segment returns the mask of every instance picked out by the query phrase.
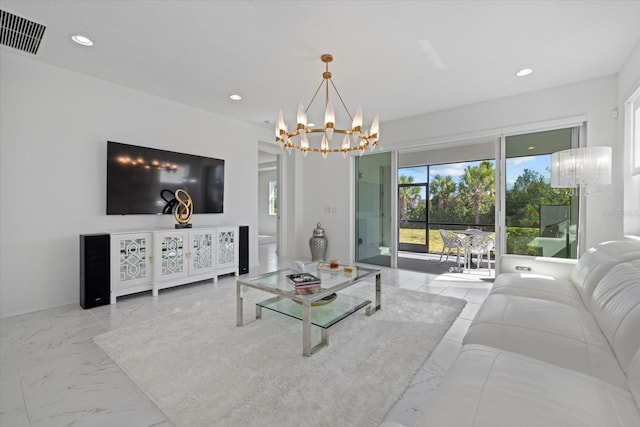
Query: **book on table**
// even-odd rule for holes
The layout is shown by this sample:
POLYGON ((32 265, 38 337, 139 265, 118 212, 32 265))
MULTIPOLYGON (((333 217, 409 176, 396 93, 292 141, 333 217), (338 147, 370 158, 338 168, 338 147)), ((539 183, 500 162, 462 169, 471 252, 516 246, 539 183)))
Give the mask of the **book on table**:
POLYGON ((286 276, 292 284, 296 286, 300 286, 317 284, 321 284, 321 279, 309 273, 296 273, 294 274, 290 274, 286 276))
POLYGON ((320 291, 321 287, 321 280, 317 277, 311 274, 307 273, 297 273, 293 274, 290 274, 286 276, 289 281, 294 285, 297 292, 300 293, 312 293, 320 291))

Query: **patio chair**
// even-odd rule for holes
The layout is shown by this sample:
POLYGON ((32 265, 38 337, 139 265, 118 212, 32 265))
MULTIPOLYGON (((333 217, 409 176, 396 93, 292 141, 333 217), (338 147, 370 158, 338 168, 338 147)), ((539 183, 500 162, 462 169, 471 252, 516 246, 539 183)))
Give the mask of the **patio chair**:
POLYGON ((439 232, 441 235, 444 245, 442 251, 441 250, 440 262, 442 262, 442 258, 446 250, 447 252, 445 261, 448 261, 448 258, 451 252, 451 250, 455 250, 456 252, 458 266, 460 266, 460 250, 462 246, 461 242, 461 238, 457 234, 450 230, 439 229, 439 232))
POLYGON ((463 233, 467 235, 480 234, 484 233, 483 232, 483 231, 479 229, 470 228, 463 231, 463 233))
POLYGON ((490 254, 495 246, 494 238, 487 234, 473 234, 465 237, 462 241, 464 251, 465 269, 471 269, 471 264, 474 254, 477 258, 476 268, 479 268, 485 254, 487 258, 487 267, 490 274, 491 272, 491 263, 490 254))

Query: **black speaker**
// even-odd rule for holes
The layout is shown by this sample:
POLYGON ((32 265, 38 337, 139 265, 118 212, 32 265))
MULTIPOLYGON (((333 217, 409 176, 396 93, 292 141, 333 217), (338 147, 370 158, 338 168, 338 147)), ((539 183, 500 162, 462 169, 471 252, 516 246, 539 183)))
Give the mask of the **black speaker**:
POLYGON ((110 234, 91 234, 89 235, 80 235, 80 306, 85 309, 105 305, 110 303, 110 234))
POLYGON ((239 265, 238 270, 240 275, 249 273, 249 226, 239 226, 239 265))

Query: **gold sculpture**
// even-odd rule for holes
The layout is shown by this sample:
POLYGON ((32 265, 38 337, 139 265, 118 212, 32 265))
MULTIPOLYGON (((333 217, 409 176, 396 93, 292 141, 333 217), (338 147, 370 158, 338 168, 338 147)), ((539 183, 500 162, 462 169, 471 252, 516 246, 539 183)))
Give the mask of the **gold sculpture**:
POLYGON ((182 189, 178 189, 174 192, 174 196, 177 203, 173 211, 174 217, 179 224, 184 227, 190 220, 192 216, 193 212, 193 203, 191 198, 187 191, 182 189))

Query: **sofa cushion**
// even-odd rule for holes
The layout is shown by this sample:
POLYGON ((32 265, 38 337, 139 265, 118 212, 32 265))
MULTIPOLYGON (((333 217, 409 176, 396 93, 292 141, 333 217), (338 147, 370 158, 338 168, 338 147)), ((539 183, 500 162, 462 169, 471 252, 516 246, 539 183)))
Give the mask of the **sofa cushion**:
POLYGON ((503 294, 516 295, 559 302, 577 307, 584 308, 581 295, 577 291, 572 282, 568 280, 558 279, 548 275, 528 273, 504 273, 496 277, 490 294, 503 294))
POLYGON ((628 390, 590 376, 507 351, 483 346, 465 345, 428 404, 416 426, 454 427, 545 426, 640 426, 640 412, 628 390))
POLYGON ((590 249, 583 255, 580 258, 573 270, 571 278, 576 288, 581 295, 585 306, 589 310, 591 310, 591 297, 594 290, 603 278, 614 266, 623 262, 640 259, 640 243, 636 240, 627 239, 629 240, 610 241, 601 243, 590 249))
POLYGON ((604 276, 617 264, 640 258, 640 240, 627 239, 625 240, 604 242, 588 250, 577 262, 571 263, 572 260, 565 260, 549 258, 538 258, 510 255, 501 257, 500 273, 496 278, 491 294, 510 294, 561 302, 577 307, 583 307, 590 310, 590 300, 593 290, 604 276), (530 270, 525 272, 512 271, 518 268, 526 268, 530 270), (565 272, 568 267, 572 268, 568 278, 565 272))
POLYGON ((480 344, 511 351, 594 376, 622 387, 627 387, 627 379, 618 362, 614 353, 592 314, 584 309, 557 302, 511 295, 495 294, 488 296, 473 320, 463 340, 463 344, 480 344))
POLYGON ((628 374, 631 362, 640 348, 640 259, 635 261, 618 265, 605 276, 593 292, 591 300, 592 313, 613 349, 624 372, 628 374))

